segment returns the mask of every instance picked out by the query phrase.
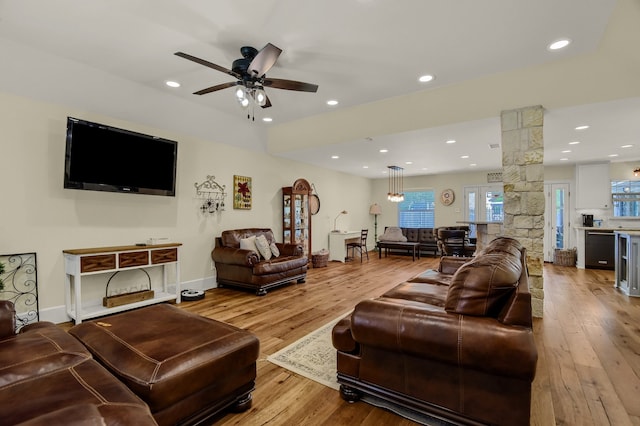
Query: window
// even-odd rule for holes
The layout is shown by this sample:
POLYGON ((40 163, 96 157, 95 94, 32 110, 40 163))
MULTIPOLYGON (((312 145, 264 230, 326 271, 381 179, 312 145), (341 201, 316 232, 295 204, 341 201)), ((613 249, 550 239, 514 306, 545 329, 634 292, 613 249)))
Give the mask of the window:
POLYGON ((435 197, 433 189, 428 191, 419 191, 405 192, 405 200, 398 204, 399 222, 399 227, 424 228, 434 228, 435 220, 435 197))
POLYGON ((640 217, 640 181, 611 181, 611 192, 612 196, 614 217, 640 217))

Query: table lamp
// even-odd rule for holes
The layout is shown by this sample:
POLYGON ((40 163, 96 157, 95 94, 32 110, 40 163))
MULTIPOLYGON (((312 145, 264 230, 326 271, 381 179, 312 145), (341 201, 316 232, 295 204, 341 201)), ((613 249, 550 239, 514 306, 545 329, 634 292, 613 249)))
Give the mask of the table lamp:
POLYGON ((331 232, 340 232, 340 231, 337 227, 337 221, 340 216, 344 214, 348 214, 349 213, 345 210, 343 210, 337 215, 334 221, 334 230, 331 232))

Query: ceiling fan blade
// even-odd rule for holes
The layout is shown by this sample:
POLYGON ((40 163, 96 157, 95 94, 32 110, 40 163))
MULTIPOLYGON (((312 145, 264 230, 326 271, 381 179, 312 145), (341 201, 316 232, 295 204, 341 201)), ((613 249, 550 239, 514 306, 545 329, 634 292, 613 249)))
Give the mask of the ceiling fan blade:
POLYGON ((266 98, 266 102, 265 105, 262 106, 263 110, 265 108, 268 108, 272 106, 271 101, 270 103, 270 99, 266 95, 265 93, 266 98))
POLYGON ((182 52, 176 52, 175 55, 183 58, 197 63, 216 70, 227 74, 239 79, 242 77, 237 73, 233 71, 213 63, 182 52))
POLYGON ((280 55, 282 50, 269 42, 264 48, 260 50, 250 63, 248 70, 251 76, 259 78, 265 75, 268 70, 274 65, 280 55))
POLYGON ((202 95, 220 90, 227 88, 232 87, 237 85, 237 82, 227 82, 229 83, 224 83, 209 87, 198 91, 193 93, 193 94, 198 95, 202 95))
POLYGON ((318 85, 303 82, 281 79, 269 78, 263 80, 263 85, 273 88, 289 90, 297 91, 310 92, 317 92, 318 88, 318 85))

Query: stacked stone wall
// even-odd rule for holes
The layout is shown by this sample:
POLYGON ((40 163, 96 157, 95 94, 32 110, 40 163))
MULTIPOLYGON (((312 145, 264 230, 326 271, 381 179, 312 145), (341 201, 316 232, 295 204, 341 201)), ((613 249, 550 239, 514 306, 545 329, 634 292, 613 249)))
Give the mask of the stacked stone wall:
POLYGON ((503 111, 501 115, 503 177, 504 191, 504 214, 503 235, 518 239, 527 248, 527 261, 532 299, 533 317, 542 317, 544 296, 543 270, 544 254, 543 250, 545 201, 544 190, 544 169, 543 165, 544 151, 543 126, 544 110, 542 106, 532 106, 513 110, 503 111))

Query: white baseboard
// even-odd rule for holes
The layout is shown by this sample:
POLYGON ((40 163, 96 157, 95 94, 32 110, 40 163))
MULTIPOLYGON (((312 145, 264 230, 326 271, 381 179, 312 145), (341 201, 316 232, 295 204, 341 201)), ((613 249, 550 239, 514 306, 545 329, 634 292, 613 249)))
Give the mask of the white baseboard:
MULTIPOLYGON (((42 309, 39 310, 39 317, 40 321, 49 321, 58 324, 73 321, 67 314, 66 307, 63 305, 42 309)), ((209 289, 217 288, 217 283, 215 277, 213 276, 181 283, 181 289, 183 290, 188 289, 205 291, 209 289)), ((175 293, 175 286, 169 286, 168 290, 175 293)))

